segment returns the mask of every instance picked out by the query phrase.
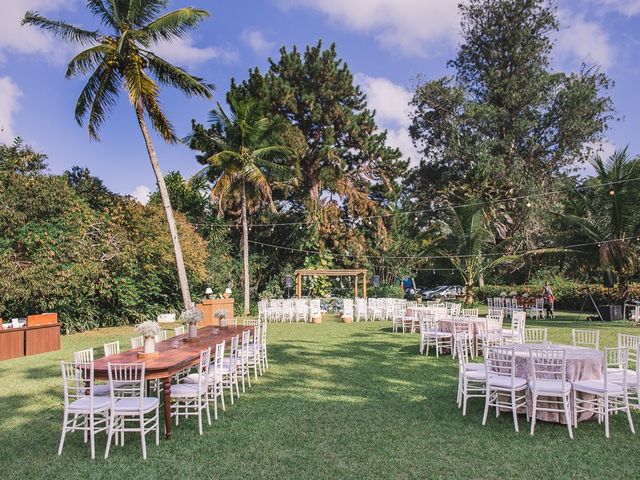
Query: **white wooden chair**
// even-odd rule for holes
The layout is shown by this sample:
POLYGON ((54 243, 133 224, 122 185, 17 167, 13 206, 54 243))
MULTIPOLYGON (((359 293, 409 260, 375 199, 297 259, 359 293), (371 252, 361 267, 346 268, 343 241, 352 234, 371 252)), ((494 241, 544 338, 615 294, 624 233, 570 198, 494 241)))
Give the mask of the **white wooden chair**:
POLYGON ((143 459, 147 459, 146 446, 146 434, 155 431, 155 444, 159 445, 159 408, 160 402, 158 398, 145 396, 145 363, 124 364, 108 363, 109 384, 111 388, 111 404, 109 422, 109 433, 104 459, 108 458, 113 435, 120 436, 120 445, 124 445, 124 433, 129 432, 140 432, 143 459))
POLYGON ((462 309, 461 313, 462 317, 469 318, 478 318, 479 314, 479 309, 475 308, 470 308, 472 309, 462 309))
POLYGON ((58 456, 62 453, 67 432, 73 432, 77 430, 83 431, 85 443, 90 441, 91 458, 95 459, 95 442, 96 434, 107 430, 108 426, 109 410, 112 404, 108 396, 94 396, 94 367, 92 362, 87 363, 67 362, 62 361, 61 366, 64 391, 64 412, 61 436, 58 451, 58 456))
POLYGON ((463 409, 463 416, 466 416, 467 402, 469 398, 484 398, 486 386, 486 369, 484 364, 476 363, 468 363, 470 349, 469 345, 463 338, 459 338, 456 342, 456 349, 458 356, 459 369, 458 384, 458 393, 457 397, 458 407, 463 409))
POLYGON ((245 393, 245 376, 247 380, 248 387, 251 387, 251 376, 249 368, 249 358, 250 340, 250 336, 251 332, 247 330, 242 332, 242 338, 240 347, 239 351, 239 355, 240 365, 239 364, 242 386, 242 392, 245 393))
POLYGON ((229 356, 223 359, 222 368, 222 385, 223 389, 228 387, 231 401, 231 404, 234 404, 234 387, 239 398, 239 387, 238 374, 240 369, 239 348, 239 334, 231 338, 230 347, 230 352, 229 356))
POLYGON ((548 337, 547 328, 537 327, 531 328, 524 328, 524 344, 544 344, 548 343, 548 337))
POLYGON ((156 344, 157 343, 167 340, 168 336, 168 331, 163 329, 155 337, 156 344))
POLYGON ((524 330, 526 326, 526 315, 524 311, 512 311, 511 318, 511 325, 509 329, 502 329, 503 340, 507 343, 517 344, 524 343, 524 330))
POLYGON ((605 436, 609 439, 609 418, 611 414, 618 412, 626 412, 631 431, 635 434, 633 422, 630 412, 627 381, 628 375, 628 347, 605 348, 603 353, 605 364, 603 380, 584 380, 573 382, 572 386, 574 391, 573 402, 574 425, 577 429, 577 415, 582 412, 595 412, 600 418, 604 417, 605 427, 605 436), (615 376, 615 382, 609 375, 609 368, 620 368, 620 374, 615 376), (587 395, 587 398, 579 398, 579 394, 587 395))
POLYGON ((260 350, 261 374, 269 368, 268 360, 267 343, 267 325, 265 321, 261 326, 260 331, 260 337, 259 341, 260 345, 260 350))
POLYGON ((253 367, 255 380, 258 378, 258 373, 262 374, 261 347, 261 329, 259 324, 256 325, 252 334, 252 340, 246 351, 247 367, 250 371, 253 367))
POLYGON ((120 345, 119 341, 115 341, 113 342, 105 343, 103 346, 104 354, 105 356, 109 356, 117 354, 121 353, 120 352, 120 345))
POLYGON ((566 350, 549 348, 530 348, 531 379, 529 383, 532 399, 532 413, 530 435, 534 434, 537 410, 564 414, 570 438, 573 439, 572 420, 569 408, 571 400, 571 385, 566 379, 566 350), (544 407, 538 407, 538 397, 544 397, 544 407))
POLYGON ((585 330, 573 329, 572 332, 573 347, 583 347, 592 348, 597 350, 599 347, 599 338, 600 330, 585 330))
POLYGON ((192 383, 185 382, 172 385, 170 394, 171 402, 171 417, 176 419, 176 425, 178 425, 180 417, 198 416, 198 420, 199 434, 203 435, 202 422, 202 412, 206 410, 208 424, 211 425, 208 392, 209 392, 208 381, 211 352, 210 347, 200 353, 200 360, 199 362, 196 381, 192 383))
MULTIPOLYGON (((640 369, 638 365, 638 359, 640 352, 640 336, 623 334, 618 333, 618 348, 628 348, 627 386, 629 393, 629 402, 636 401, 633 404, 635 408, 640 408, 640 369)), ((608 368, 608 374, 613 382, 620 383, 622 379, 622 370, 620 365, 608 368)))
POLYGON ((141 348, 144 346, 144 337, 142 336, 137 336, 139 337, 135 337, 131 338, 131 341, 132 349, 141 348))
POLYGON ((536 298, 535 301, 535 305, 529 308, 528 312, 531 318, 539 319, 543 316, 544 308, 544 299, 542 298, 536 298))
MULTIPOLYGON (((93 364, 94 360, 94 352, 93 348, 83 350, 74 352, 73 356, 74 358, 74 363, 78 365, 89 364, 93 364)), ((92 384, 92 392, 94 396, 108 396, 110 393, 110 388, 108 384, 96 384, 94 381, 92 384)))
POLYGON ((470 324, 467 318, 461 317, 454 317, 453 320, 452 336, 453 346, 452 356, 455 358, 458 348, 458 342, 459 340, 463 341, 467 349, 472 349, 472 337, 470 329, 470 324))
POLYGON ((516 376, 515 356, 514 347, 496 346, 489 346, 484 349, 485 362, 487 377, 484 414, 482 424, 486 425, 487 418, 490 407, 495 407, 497 417, 501 410, 512 410, 515 431, 519 432, 517 410, 522 407, 526 407, 527 397, 527 379, 516 376))
POLYGON ((420 320, 420 335, 421 339, 420 344, 420 354, 425 353, 428 355, 430 346, 435 346, 436 356, 438 358, 443 349, 452 349, 452 334, 449 332, 443 332, 438 330, 436 321, 433 315, 427 315, 420 320))
POLYGON ((497 316, 488 315, 485 319, 484 324, 481 324, 480 331, 475 335, 474 349, 476 357, 486 346, 501 346, 503 343, 502 331, 503 333, 503 315, 501 314, 497 316))
POLYGON ((368 318, 368 312, 367 303, 366 299, 358 298, 355 301, 355 319, 357 323, 362 319, 367 322, 368 318))

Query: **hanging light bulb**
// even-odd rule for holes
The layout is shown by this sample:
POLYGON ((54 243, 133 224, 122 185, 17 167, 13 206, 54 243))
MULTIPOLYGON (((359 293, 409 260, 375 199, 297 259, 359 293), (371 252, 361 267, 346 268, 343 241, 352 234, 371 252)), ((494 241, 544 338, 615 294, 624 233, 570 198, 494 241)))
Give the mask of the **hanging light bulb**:
POLYGON ((529 208, 533 205, 529 202, 527 202, 526 206, 529 208))
POLYGON ((615 192, 616 191, 613 190, 609 191, 609 195, 612 196, 616 195, 615 194, 615 192))

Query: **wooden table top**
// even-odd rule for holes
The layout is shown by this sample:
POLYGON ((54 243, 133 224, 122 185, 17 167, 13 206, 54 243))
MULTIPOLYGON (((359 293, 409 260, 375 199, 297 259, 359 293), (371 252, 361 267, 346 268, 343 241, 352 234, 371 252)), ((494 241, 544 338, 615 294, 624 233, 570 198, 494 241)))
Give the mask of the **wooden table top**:
POLYGON ((134 349, 114 355, 104 357, 94 361, 94 374, 96 379, 108 379, 108 363, 145 363, 145 377, 150 379, 167 377, 189 366, 199 362, 200 352, 210 347, 214 348, 216 344, 225 341, 229 343, 232 337, 237 335, 241 336, 244 331, 251 331, 256 327, 250 326, 240 326, 220 327, 208 326, 198 329, 197 341, 189 342, 184 342, 185 335, 174 336, 164 341, 156 343, 156 348, 160 355, 147 359, 138 358, 137 353, 143 351, 143 348, 134 349))

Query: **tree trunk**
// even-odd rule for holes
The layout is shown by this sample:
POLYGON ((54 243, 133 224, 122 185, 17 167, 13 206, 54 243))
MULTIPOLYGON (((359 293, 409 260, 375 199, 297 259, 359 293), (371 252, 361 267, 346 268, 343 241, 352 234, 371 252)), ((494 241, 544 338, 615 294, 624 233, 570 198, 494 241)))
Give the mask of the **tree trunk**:
POLYGON ((244 316, 248 316, 250 312, 250 300, 249 277, 249 244, 248 233, 247 210, 247 205, 245 183, 243 179, 242 188, 241 216, 242 228, 243 258, 244 295, 244 316))
POLYGON ((160 169, 155 149, 149 132, 145 123, 144 112, 141 106, 135 108, 137 118, 145 143, 148 154, 156 179, 159 191, 167 220, 174 249, 179 283, 185 309, 191 309, 192 303, 184 261, 176 224, 167 189, 164 177, 160 169))
POLYGON ((473 289, 474 287, 473 280, 470 280, 466 283, 465 288, 465 293, 464 302, 466 305, 470 305, 473 303, 474 297, 473 289))

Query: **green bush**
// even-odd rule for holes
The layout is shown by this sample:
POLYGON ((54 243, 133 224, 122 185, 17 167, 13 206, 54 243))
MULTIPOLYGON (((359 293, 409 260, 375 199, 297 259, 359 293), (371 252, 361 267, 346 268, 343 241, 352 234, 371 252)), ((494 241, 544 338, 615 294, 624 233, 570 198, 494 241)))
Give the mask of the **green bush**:
POLYGON ((371 287, 368 291, 368 296, 375 298, 403 298, 404 294, 404 291, 401 285, 390 284, 387 284, 376 287, 371 287))

